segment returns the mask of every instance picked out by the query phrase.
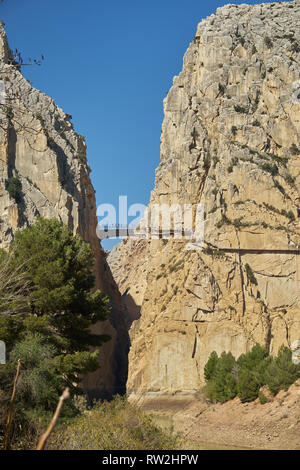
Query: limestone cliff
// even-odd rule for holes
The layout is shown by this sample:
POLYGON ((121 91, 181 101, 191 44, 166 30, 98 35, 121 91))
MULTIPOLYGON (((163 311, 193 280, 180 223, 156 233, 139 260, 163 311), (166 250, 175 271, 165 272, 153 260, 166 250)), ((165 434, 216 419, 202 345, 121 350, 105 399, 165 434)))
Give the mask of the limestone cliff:
POLYGON ((248 350, 257 342, 266 345, 273 354, 281 344, 289 345, 300 337, 300 260, 299 256, 300 240, 300 81, 300 5, 298 1, 255 5, 227 5, 200 23, 193 41, 185 54, 183 68, 164 101, 164 118, 161 140, 161 162, 156 172, 155 188, 150 203, 203 203, 205 212, 205 245, 201 251, 186 251, 186 240, 160 240, 123 242, 108 258, 122 293, 129 295, 136 312, 140 310, 140 317, 130 329, 131 342, 127 390, 132 400, 143 397, 144 402, 165 396, 190 397, 203 385, 203 367, 211 352, 229 350, 238 355, 248 350), (134 260, 134 269, 130 269, 129 259, 134 260))
POLYGON ((112 309, 110 321, 94 326, 97 332, 110 334, 113 339, 101 349, 101 369, 85 378, 84 385, 91 395, 108 395, 123 391, 127 373, 128 336, 124 320, 120 295, 112 277, 103 252, 96 234, 97 223, 95 193, 89 176, 90 172, 86 157, 86 145, 83 137, 74 131, 70 116, 57 106, 52 99, 36 89, 22 76, 19 66, 15 63, 7 42, 5 31, 1 25, 0 32, 0 70, 1 90, 0 125, 0 246, 6 248, 12 239, 15 231, 31 225, 38 216, 49 218, 56 217, 64 222, 74 233, 78 233, 91 244, 95 257, 96 287, 107 293, 111 298, 112 309), (10 190, 10 184, 17 190, 10 190))

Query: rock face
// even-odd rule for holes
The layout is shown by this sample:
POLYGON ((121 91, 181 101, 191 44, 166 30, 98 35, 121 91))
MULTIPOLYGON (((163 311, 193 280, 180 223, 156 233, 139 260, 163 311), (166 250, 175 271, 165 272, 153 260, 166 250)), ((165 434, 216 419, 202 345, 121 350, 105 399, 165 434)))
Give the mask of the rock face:
POLYGON ((101 369, 87 377, 84 382, 85 387, 91 396, 97 396, 123 392, 127 374, 128 336, 123 314, 121 298, 112 277, 96 233, 97 223, 95 193, 89 177, 90 171, 86 158, 86 145, 83 137, 75 132, 70 122, 71 116, 66 114, 54 103, 53 99, 33 88, 20 72, 19 68, 13 60, 2 25, 0 31, 0 68, 1 90, 0 123, 0 247, 6 248, 12 239, 15 231, 31 225, 39 215, 48 218, 55 217, 63 221, 74 233, 78 233, 91 244, 95 257, 96 287, 107 293, 111 299, 112 309, 110 321, 94 326, 97 332, 112 335, 112 340, 101 348, 101 369))
POLYGON ((205 213, 205 241, 203 250, 190 251, 186 249, 187 241, 178 239, 124 242, 108 258, 121 292, 131 296, 130 302, 141 315, 130 329, 131 343, 127 391, 132 400, 141 399, 144 403, 171 397, 181 399, 192 396, 203 384, 203 368, 211 352, 233 351, 234 356, 246 352, 257 342, 267 346, 271 353, 276 352, 281 344, 289 345, 300 338, 300 305, 299 300, 300 278, 300 232, 299 228, 300 202, 300 2, 292 2, 255 5, 227 5, 200 23, 194 39, 184 57, 183 68, 164 101, 164 118, 161 141, 161 162, 156 172, 155 188, 151 196, 151 204, 203 204, 205 213), (128 260, 134 260, 133 270, 128 260))

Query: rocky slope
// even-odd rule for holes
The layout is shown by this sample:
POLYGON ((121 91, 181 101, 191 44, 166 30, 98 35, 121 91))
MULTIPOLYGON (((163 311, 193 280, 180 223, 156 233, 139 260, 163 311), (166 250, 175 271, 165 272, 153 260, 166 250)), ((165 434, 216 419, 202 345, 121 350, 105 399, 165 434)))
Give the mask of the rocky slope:
POLYGON ((14 65, 12 53, 9 48, 3 26, 0 26, 0 72, 1 88, 0 127, 0 247, 6 248, 12 239, 15 231, 32 224, 38 216, 49 218, 55 217, 65 222, 74 233, 78 233, 91 244, 95 257, 96 287, 109 294, 113 308, 110 321, 95 326, 95 331, 112 335, 112 340, 101 349, 101 370, 87 377, 84 384, 90 395, 107 395, 123 391, 127 373, 128 336, 123 313, 121 299, 106 262, 104 253, 96 235, 96 227, 97 223, 95 193, 89 176, 90 172, 86 157, 86 147, 84 138, 75 132, 70 121, 71 117, 56 105, 52 99, 34 88, 22 75, 18 66, 14 65), (16 188, 15 193, 11 190, 10 185, 16 188))
POLYGON ((243 403, 237 398, 224 404, 217 404, 211 405, 200 399, 174 414, 173 419, 174 430, 181 433, 185 443, 191 448, 207 447, 212 448, 233 448, 291 450, 300 450, 299 436, 300 432, 300 382, 299 380, 286 391, 281 390, 276 397, 269 396, 269 403, 261 405, 258 399, 250 403, 243 403))
POLYGON ((169 204, 203 204, 205 213, 205 242, 203 250, 186 251, 186 239, 125 241, 109 255, 108 260, 123 295, 130 296, 127 306, 133 305, 134 312, 141 317, 130 328, 131 342, 127 390, 131 399, 147 403, 167 397, 190 400, 203 383, 203 367, 212 351, 230 350, 236 356, 248 350, 257 342, 266 345, 272 354, 283 344, 289 345, 300 338, 300 310, 299 299, 300 277, 300 226, 300 98, 300 5, 298 1, 256 5, 227 5, 200 23, 193 41, 185 54, 183 68, 164 101, 164 118, 161 140, 161 162, 156 172, 155 184, 150 203, 169 204))

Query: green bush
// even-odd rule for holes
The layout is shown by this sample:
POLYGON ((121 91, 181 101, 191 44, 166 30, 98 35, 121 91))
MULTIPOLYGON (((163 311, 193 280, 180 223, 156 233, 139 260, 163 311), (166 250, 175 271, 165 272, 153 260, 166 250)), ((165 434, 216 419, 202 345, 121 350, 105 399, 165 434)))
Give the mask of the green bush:
POLYGON ((206 364, 204 368, 204 376, 206 381, 208 382, 215 376, 216 368, 218 362, 218 358, 219 359, 217 354, 214 350, 210 355, 209 359, 206 364))
POLYGON ((265 36, 264 41, 266 45, 269 49, 272 48, 273 44, 272 40, 268 37, 266 37, 265 36))
POLYGON ((262 165, 262 170, 269 172, 272 176, 276 176, 278 173, 278 168, 276 164, 275 164, 266 163, 262 165))
POLYGON ((296 155, 300 154, 300 149, 293 143, 291 147, 290 146, 290 151, 292 155, 296 155))
POLYGON ((222 95, 224 95, 225 91, 225 86, 219 83, 218 88, 219 93, 222 95))
POLYGON ((237 362, 240 368, 246 368, 250 370, 254 370, 258 368, 258 367, 261 363, 263 361, 268 357, 268 353, 267 349, 258 344, 252 348, 250 352, 243 354, 238 358, 237 362))
POLYGON ((234 108, 236 112, 241 113, 247 113, 247 112, 246 108, 239 105, 235 105, 234 108))
POLYGON ((253 371, 246 368, 243 368, 239 371, 237 388, 239 397, 242 402, 249 402, 255 400, 258 396, 260 385, 258 379, 253 371))
POLYGON ((262 403, 262 405, 267 403, 268 401, 267 397, 261 392, 260 391, 258 395, 259 399, 261 405, 262 403))
POLYGON ((22 185, 20 180, 16 177, 9 177, 6 183, 6 188, 9 194, 10 198, 14 199, 16 203, 20 203, 22 199, 22 185))
POLYGON ((268 365, 265 372, 265 382, 272 394, 276 394, 282 389, 286 389, 296 381, 300 376, 300 364, 297 365, 292 362, 292 353, 290 349, 282 345, 278 352, 278 356, 273 358, 268 365))

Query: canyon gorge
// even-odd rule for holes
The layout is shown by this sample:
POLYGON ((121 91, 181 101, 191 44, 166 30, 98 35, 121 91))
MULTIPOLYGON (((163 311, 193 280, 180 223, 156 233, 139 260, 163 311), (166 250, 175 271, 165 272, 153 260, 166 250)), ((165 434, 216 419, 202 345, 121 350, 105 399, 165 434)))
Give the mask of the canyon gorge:
POLYGON ((199 23, 196 33, 184 57, 183 67, 164 101, 164 119, 162 127, 160 164, 155 175, 155 185, 148 205, 202 204, 204 211, 204 246, 195 250, 187 249, 187 239, 124 239, 108 253, 103 250, 96 234, 97 219, 95 193, 91 182, 84 138, 74 131, 70 116, 57 106, 52 99, 34 88, 14 63, 3 26, 0 27, 0 78, 5 87, 5 100, 0 107, 0 247, 7 248, 16 231, 31 225, 37 217, 57 218, 91 244, 95 257, 96 287, 109 295, 112 307, 109 320, 95 327, 97 333, 108 333, 112 339, 101 348, 100 369, 85 378, 83 384, 90 397, 109 397, 127 392, 131 401, 150 408, 161 402, 191 402, 204 384, 203 370, 211 352, 231 351, 237 357, 257 343, 265 346, 272 355, 283 344, 289 347, 300 338, 300 226, 300 0, 295 1, 252 5, 226 5, 199 23), (9 195, 8 184, 12 179, 19 181, 20 197, 17 201, 9 195))

